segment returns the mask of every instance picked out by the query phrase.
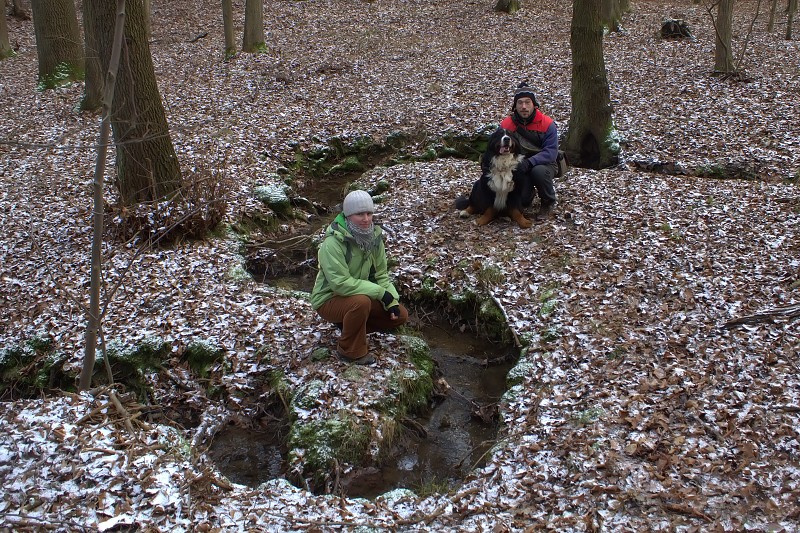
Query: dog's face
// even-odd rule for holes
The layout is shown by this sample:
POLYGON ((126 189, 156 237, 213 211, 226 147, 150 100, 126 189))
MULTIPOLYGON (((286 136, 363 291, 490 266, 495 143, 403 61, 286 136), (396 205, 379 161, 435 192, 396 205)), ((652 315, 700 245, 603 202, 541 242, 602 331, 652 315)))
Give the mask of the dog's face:
POLYGON ((518 151, 517 148, 517 144, 507 130, 500 128, 492 134, 489 141, 488 148, 492 155, 511 154, 516 155, 518 151))

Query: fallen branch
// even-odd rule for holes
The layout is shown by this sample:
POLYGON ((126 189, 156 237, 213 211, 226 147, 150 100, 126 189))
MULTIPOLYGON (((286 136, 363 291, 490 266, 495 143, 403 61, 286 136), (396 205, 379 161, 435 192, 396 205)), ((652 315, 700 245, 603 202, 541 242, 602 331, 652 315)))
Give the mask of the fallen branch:
POLYGON ((504 307, 497 297, 492 294, 491 297, 500 310, 503 316, 514 339, 515 347, 518 348, 522 348, 522 345, 515 330, 511 326, 509 317, 504 307))
POLYGON ((731 329, 737 326, 748 324, 753 324, 769 322, 773 323, 778 319, 791 320, 800 317, 800 304, 796 304, 788 306, 770 309, 751 315, 746 316, 731 320, 725 323, 723 327, 727 329, 731 329))
POLYGON ((123 421, 126 427, 132 436, 137 437, 131 421, 131 417, 129 413, 122 404, 116 395, 115 391, 110 391, 109 396, 112 402, 119 413, 123 417, 123 421))

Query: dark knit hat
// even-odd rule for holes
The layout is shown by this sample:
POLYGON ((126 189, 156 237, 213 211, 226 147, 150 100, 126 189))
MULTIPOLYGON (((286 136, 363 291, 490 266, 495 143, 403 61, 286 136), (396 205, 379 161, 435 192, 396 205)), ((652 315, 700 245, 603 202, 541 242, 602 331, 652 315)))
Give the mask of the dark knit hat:
POLYGON ((343 212, 346 217, 351 215, 365 212, 374 213, 375 208, 374 203, 369 193, 362 190, 357 190, 349 193, 345 198, 343 202, 343 212))
POLYGON ((521 82, 515 90, 513 103, 512 107, 515 108, 517 103, 517 100, 522 97, 527 97, 531 99, 535 107, 540 107, 537 101, 534 93, 532 89, 528 84, 528 80, 521 82))

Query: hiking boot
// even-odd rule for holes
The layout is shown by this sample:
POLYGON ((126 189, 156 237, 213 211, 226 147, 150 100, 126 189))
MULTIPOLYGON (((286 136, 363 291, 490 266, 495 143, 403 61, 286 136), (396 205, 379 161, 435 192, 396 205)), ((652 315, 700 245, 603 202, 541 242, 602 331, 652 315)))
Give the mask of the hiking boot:
POLYGON ((375 357, 368 353, 362 357, 353 359, 348 357, 337 350, 337 355, 340 360, 350 363, 358 365, 372 365, 375 361, 375 357))
POLYGON ((541 219, 549 217, 552 213, 556 205, 556 200, 551 200, 549 201, 543 201, 538 212, 536 214, 536 219, 541 219))

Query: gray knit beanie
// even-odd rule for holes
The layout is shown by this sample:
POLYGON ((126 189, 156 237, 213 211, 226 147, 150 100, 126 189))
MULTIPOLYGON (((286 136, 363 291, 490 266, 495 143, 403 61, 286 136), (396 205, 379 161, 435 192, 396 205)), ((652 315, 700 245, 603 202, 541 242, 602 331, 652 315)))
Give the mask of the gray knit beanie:
POLYGON ((531 99, 535 107, 539 107, 539 106, 532 88, 528 84, 528 80, 521 82, 515 90, 512 108, 513 110, 516 106, 517 100, 522 97, 526 97, 531 99))
POLYGON ((366 212, 374 213, 374 204, 372 198, 368 192, 361 190, 358 190, 348 193, 343 202, 343 212, 346 217, 354 214, 366 212))

